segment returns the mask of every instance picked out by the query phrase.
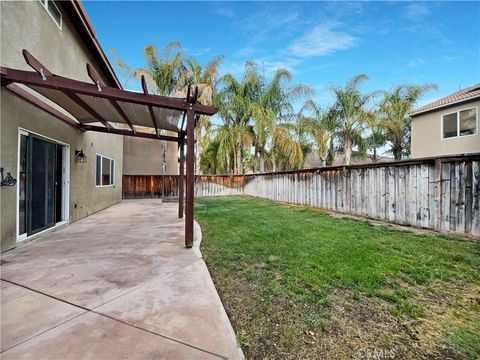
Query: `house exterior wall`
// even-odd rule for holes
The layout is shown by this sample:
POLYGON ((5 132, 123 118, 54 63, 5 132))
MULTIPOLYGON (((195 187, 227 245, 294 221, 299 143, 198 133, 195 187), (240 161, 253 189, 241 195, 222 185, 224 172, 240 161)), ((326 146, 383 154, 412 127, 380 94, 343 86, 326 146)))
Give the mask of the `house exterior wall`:
POLYGON ((411 158, 416 158, 473 153, 480 152, 480 131, 479 126, 480 118, 480 100, 478 100, 457 106, 439 110, 426 114, 417 116, 412 119, 411 158), (442 116, 460 110, 467 109, 473 107, 477 107, 477 129, 475 135, 455 137, 444 139, 442 137, 442 116))
MULTIPOLYGON (((75 221, 120 201, 122 194, 122 180, 123 140, 122 136, 80 131, 70 126, 48 113, 33 105, 3 87, 1 93, 0 137, 0 165, 17 179, 18 141, 19 128, 68 144, 70 149, 69 158, 69 221, 75 221), (104 155, 115 160, 115 185, 110 187, 95 187, 96 153, 104 155), (87 163, 76 163, 75 158, 75 150, 82 150, 87 156, 87 163)), ((58 27, 39 1, 32 2, 0 2, 0 9, 2 14, 1 31, 1 64, 8 67, 31 70, 25 62, 21 53, 22 49, 26 49, 41 61, 48 69, 54 73, 84 81, 90 81, 86 71, 87 62, 99 69, 93 57, 76 31, 69 18, 62 12, 62 30, 58 27)), ((5 251, 17 246, 17 226, 16 222, 17 186, 0 187, 1 231, 1 252, 5 251)), ((107 83, 107 78, 101 73, 107 83)))
MULTIPOLYGON (((125 136, 123 147, 124 151, 123 162, 123 175, 162 175, 162 145, 163 141, 141 138, 125 136)), ((166 142, 167 146, 166 157, 167 167, 167 171, 165 175, 178 175, 178 144, 173 142, 166 142)), ((173 136, 177 136, 177 133, 166 131, 164 135, 173 136)), ((148 129, 141 129, 147 133, 148 129)))

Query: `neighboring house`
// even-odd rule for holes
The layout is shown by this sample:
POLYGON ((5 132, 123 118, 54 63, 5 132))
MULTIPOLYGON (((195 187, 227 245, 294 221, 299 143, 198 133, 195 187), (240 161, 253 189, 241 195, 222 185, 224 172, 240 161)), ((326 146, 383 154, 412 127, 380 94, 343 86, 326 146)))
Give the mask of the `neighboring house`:
POLYGON ((479 114, 480 108, 480 83, 468 88, 460 90, 450 95, 422 107, 416 110, 410 114, 412 119, 411 126, 411 157, 415 158, 474 153, 480 152, 479 114))
MULTIPOLYGON (((80 219, 122 200, 122 185, 124 136, 89 131, 83 132, 58 118, 72 116, 43 96, 24 86, 15 84, 15 92, 1 86, 0 144, 0 167, 18 181, 14 186, 1 186, 0 191, 0 234, 1 252, 14 248, 21 242, 34 237, 40 233, 80 219)), ((22 55, 22 49, 26 49, 43 63, 46 68, 55 74, 86 82, 93 83, 86 72, 86 63, 92 64, 107 87, 122 88, 96 37, 94 30, 80 1, 60 1, 41 0, 30 2, 0 2, 1 24, 1 65, 10 68, 32 71, 22 55)), ((151 165, 161 172, 161 146, 158 140, 138 139, 125 142, 128 149, 126 157, 129 168, 138 168, 140 163, 151 164, 160 158, 160 164, 151 165), (156 142, 153 146, 148 145, 148 151, 134 150, 138 143, 145 145, 156 142), (131 153, 142 152, 143 156, 136 158, 131 153)), ((177 171, 176 144, 173 156, 176 162, 169 166, 177 171)))
MULTIPOLYGON (((125 136, 123 144, 123 175, 178 175, 178 145, 177 143, 125 136), (165 149, 165 160, 166 168, 164 173, 162 172, 163 156, 163 149, 165 149)), ((154 130, 149 128, 139 128, 140 131, 154 133, 154 130)), ((175 132, 165 131, 165 135, 176 136, 175 132)))

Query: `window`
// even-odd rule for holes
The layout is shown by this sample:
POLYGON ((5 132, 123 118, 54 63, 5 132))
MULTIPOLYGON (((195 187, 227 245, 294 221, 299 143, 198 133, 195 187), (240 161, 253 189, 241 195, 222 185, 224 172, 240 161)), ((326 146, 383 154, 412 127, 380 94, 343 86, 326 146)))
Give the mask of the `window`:
POLYGON ((96 155, 96 186, 107 186, 114 185, 114 160, 108 158, 101 155, 96 155))
POLYGON ((458 132, 457 123, 457 113, 453 113, 453 114, 444 115, 443 118, 443 137, 445 138, 456 137, 458 132))
POLYGON ((473 108, 461 110, 453 113, 442 115, 442 136, 444 139, 449 138, 461 136, 472 135, 477 134, 477 108, 475 107, 473 108))
POLYGON ((472 135, 476 133, 476 116, 477 118, 476 112, 476 108, 473 108, 461 111, 460 111, 459 115, 460 119, 459 118, 460 124, 460 136, 468 135, 472 135))
POLYGON ((53 1, 51 0, 40 0, 40 1, 46 10, 60 29, 62 28, 62 15, 60 11, 53 1))

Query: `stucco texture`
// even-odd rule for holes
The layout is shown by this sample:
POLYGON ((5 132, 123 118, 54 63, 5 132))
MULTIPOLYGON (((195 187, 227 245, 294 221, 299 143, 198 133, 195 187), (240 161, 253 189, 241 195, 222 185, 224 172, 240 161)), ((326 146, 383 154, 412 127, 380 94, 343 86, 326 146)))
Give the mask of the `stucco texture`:
POLYGON ((480 136, 479 121, 480 101, 474 101, 469 103, 436 111, 413 118, 412 124, 411 154, 412 158, 432 157, 448 155, 464 154, 480 152, 480 136), (462 136, 442 139, 442 116, 454 112, 473 107, 477 107, 477 129, 475 135, 462 136))
MULTIPOLYGON (((162 141, 150 139, 131 137, 124 137, 123 175, 162 175, 162 141)), ((166 159, 167 167, 165 175, 178 175, 178 144, 174 142, 165 142, 167 145, 167 154, 166 159)), ((178 134, 167 131, 164 135, 175 136, 178 134)), ((141 132, 148 132, 148 128, 142 128, 141 132)))
MULTIPOLYGON (((17 162, 18 136, 20 128, 69 145, 70 174, 69 193, 70 221, 74 221, 121 201, 122 192, 122 178, 123 140, 122 136, 79 131, 7 90, 2 87, 1 92, 0 143, 0 165, 17 178, 17 162), (104 155, 115 160, 115 186, 95 187, 95 153, 104 155), (88 157, 87 163, 80 164, 75 161, 75 150, 82 150, 88 157)), ((63 13, 63 26, 60 30, 40 2, 0 2, 0 9, 2 14, 1 31, 1 65, 20 69, 31 70, 25 62, 21 52, 25 48, 41 61, 53 73, 85 81, 90 81, 86 71, 86 62, 95 66, 96 62, 81 39, 68 18, 63 13)), ((1 252, 6 251, 16 246, 16 218, 17 186, 0 188, 1 234, 1 252)))

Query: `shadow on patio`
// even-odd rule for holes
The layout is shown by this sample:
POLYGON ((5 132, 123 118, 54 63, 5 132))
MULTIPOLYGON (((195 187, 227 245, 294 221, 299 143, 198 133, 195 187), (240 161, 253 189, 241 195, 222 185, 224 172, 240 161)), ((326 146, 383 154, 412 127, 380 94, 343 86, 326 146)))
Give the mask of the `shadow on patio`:
POLYGON ((182 219, 177 219, 177 204, 162 204, 160 200, 129 200, 116 205, 2 255, 1 340, 2 359, 30 358, 61 359, 93 358, 98 359, 137 358, 238 358, 242 356, 235 343, 235 336, 196 243, 193 249, 184 248, 184 224, 182 219))

